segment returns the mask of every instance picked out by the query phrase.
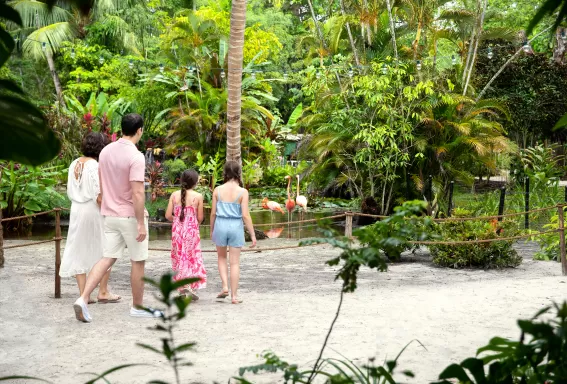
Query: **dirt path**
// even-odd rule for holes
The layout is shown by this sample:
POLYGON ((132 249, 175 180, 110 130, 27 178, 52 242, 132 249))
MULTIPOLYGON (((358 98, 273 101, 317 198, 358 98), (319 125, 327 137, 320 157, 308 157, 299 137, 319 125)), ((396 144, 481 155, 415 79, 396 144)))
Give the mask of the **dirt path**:
MULTIPOLYGON (((328 355, 336 356, 335 350, 361 363, 374 356, 378 362, 394 357, 409 340, 417 339, 427 346, 427 350, 413 343, 400 359, 400 369, 411 369, 416 375, 415 383, 425 383, 434 379, 448 364, 472 355, 493 336, 518 337, 516 319, 529 317, 553 300, 560 301, 567 299, 567 278, 562 277, 559 263, 532 262, 533 245, 521 244, 520 249, 526 260, 518 269, 503 271, 457 271, 435 268, 422 256, 405 263, 391 266, 388 273, 378 273, 367 270, 360 271, 358 292, 346 296, 343 310, 330 341, 328 355)), ((81 324, 73 318, 72 303, 77 295, 74 279, 63 279, 62 299, 53 299, 53 244, 6 250, 6 265, 0 272, 0 375, 19 374, 38 376, 60 383, 86 382, 85 372, 100 372, 122 363, 148 363, 156 366, 132 368, 110 375, 112 383, 142 383, 154 379, 172 380, 171 374, 161 357, 135 346, 136 341, 159 345, 158 334, 145 329, 155 321, 129 318, 129 263, 125 260, 118 261, 111 280, 114 291, 125 297, 121 304, 91 305, 93 324, 81 324)), ((200 301, 191 306, 190 314, 177 331, 177 340, 198 342, 197 350, 186 355, 195 366, 182 369, 183 382, 225 382, 238 373, 239 367, 260 362, 256 355, 265 350, 274 351, 287 361, 307 366, 316 357, 338 303, 339 283, 333 281, 333 269, 323 263, 337 252, 327 247, 248 253, 242 259, 242 296, 246 302, 239 306, 216 302, 214 298, 220 287, 214 254, 205 253, 205 261, 210 277, 208 288, 202 292, 200 301)), ((169 254, 153 251, 146 267, 149 277, 156 278, 169 269, 169 254)), ((251 377, 253 382, 275 382, 274 376, 251 377)), ((151 242, 151 247, 169 247, 168 242, 151 242)), ((149 288, 146 295, 148 304, 156 304, 149 288)), ((205 240, 204 249, 211 249, 211 244, 205 240)), ((264 247, 275 244, 263 242, 264 247)))

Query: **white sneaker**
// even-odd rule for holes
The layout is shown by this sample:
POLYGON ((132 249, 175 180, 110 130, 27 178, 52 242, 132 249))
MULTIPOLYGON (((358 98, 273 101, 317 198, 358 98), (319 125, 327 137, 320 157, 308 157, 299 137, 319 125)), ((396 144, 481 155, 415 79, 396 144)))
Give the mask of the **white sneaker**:
POLYGON ((130 312, 130 316, 134 317, 145 318, 159 318, 164 316, 163 312, 159 310, 155 310, 151 308, 147 308, 153 311, 153 313, 147 311, 142 309, 137 309, 133 307, 131 307, 130 312))
POLYGON ((76 319, 83 322, 87 323, 91 323, 92 319, 88 311, 87 305, 81 297, 75 301, 75 302, 73 306, 74 308, 76 319))

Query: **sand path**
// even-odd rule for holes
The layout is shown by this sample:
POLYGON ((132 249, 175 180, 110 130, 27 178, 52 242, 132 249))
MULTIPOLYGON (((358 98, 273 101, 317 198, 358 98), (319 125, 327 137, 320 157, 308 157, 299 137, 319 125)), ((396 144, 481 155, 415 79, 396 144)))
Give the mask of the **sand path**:
MULTIPOLYGON (((518 269, 500 271, 447 270, 433 267, 424 255, 391 267, 386 274, 362 269, 357 292, 346 296, 342 313, 329 344, 328 356, 336 356, 335 350, 361 363, 374 356, 379 361, 395 356, 407 342, 417 338, 428 349, 412 344, 400 359, 400 368, 412 370, 416 374, 415 383, 426 383, 432 380, 449 364, 472 355, 493 336, 518 337, 516 319, 529 317, 553 300, 560 301, 567 299, 567 278, 561 276, 560 264, 552 262, 537 262, 530 260, 535 248, 532 244, 518 244, 525 261, 518 269)), ((6 250, 6 265, 0 272, 0 375, 23 374, 37 376, 59 383, 74 383, 87 381, 82 372, 100 372, 122 363, 147 363, 155 366, 131 368, 112 374, 109 379, 114 383, 142 383, 154 379, 172 380, 172 375, 161 357, 136 346, 137 341, 159 346, 158 334, 147 329, 155 320, 129 318, 129 263, 125 260, 118 261, 112 276, 113 290, 125 297, 120 304, 91 305, 93 324, 81 324, 74 319, 72 306, 77 290, 73 279, 63 279, 62 299, 53 299, 53 244, 6 250)), ((214 298, 220 287, 214 253, 205 253, 205 261, 210 277, 207 289, 202 292, 200 301, 191 306, 188 318, 182 322, 176 334, 179 341, 198 343, 196 351, 185 354, 195 366, 182 369, 183 382, 225 382, 238 373, 239 367, 261 362, 256 356, 264 350, 274 351, 287 361, 306 366, 316 357, 338 303, 340 283, 333 281, 333 269, 323 263, 338 251, 324 247, 248 253, 242 257, 242 296, 246 302, 239 306, 216 302, 214 298)), ((169 254, 152 251, 146 273, 156 279, 170 267, 169 254)), ((253 382, 275 382, 275 376, 250 376, 253 382)), ((154 290, 147 289, 147 304, 155 304, 154 290)), ((154 241, 151 247, 169 247, 168 242, 154 241)), ((203 249, 211 249, 211 243, 205 240, 203 249)))

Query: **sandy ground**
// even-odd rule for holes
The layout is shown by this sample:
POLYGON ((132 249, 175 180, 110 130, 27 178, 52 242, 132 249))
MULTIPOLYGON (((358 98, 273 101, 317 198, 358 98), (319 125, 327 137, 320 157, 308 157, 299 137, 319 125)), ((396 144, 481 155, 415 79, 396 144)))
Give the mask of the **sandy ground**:
MULTIPOLYGON (((413 343, 402 356, 399 367, 412 370, 417 375, 413 383, 426 383, 435 379, 448 364, 472 355, 493 336, 518 337, 516 319, 529 317, 544 306, 567 298, 567 286, 558 263, 532 261, 533 244, 518 244, 525 261, 519 268, 505 271, 457 271, 433 267, 425 254, 391 267, 386 274, 362 269, 357 292, 346 296, 342 313, 330 341, 327 356, 336 356, 337 351, 361 363, 374 356, 379 361, 393 357, 411 340, 418 339, 428 350, 413 343)), ((247 253, 242 259, 241 293, 246 302, 240 306, 217 302, 214 298, 220 287, 214 253, 205 253, 205 262, 209 272, 209 285, 201 294, 201 300, 191 306, 188 318, 182 322, 176 334, 179 341, 198 343, 196 351, 185 354, 195 366, 182 368, 182 382, 227 383, 240 367, 260 362, 257 355, 266 350, 274 351, 287 361, 307 366, 315 359, 337 306, 340 284, 334 281, 333 269, 323 263, 338 252, 328 247, 247 253)), ((114 373, 108 378, 114 383, 140 383, 159 378, 171 381, 171 372, 161 357, 136 346, 136 341, 159 345, 159 335, 147 329, 155 320, 129 318, 129 263, 125 260, 118 261, 112 276, 113 290, 125 297, 120 304, 90 305, 93 323, 83 324, 75 320, 71 306, 78 293, 73 279, 63 279, 62 299, 53 299, 54 245, 6 250, 6 265, 0 272, 0 375, 21 374, 38 376, 60 383, 86 382, 85 372, 100 372, 122 363, 146 363, 154 365, 127 369, 114 373)), ((167 271, 170 265, 168 253, 152 252, 147 265, 147 274, 154 279, 167 271)), ((275 376, 249 376, 253 382, 276 382, 275 376)), ((155 304, 151 289, 147 289, 147 304, 155 304)), ((152 242, 151 247, 169 247, 168 242, 152 242)), ((211 244, 205 240, 204 249, 211 249, 211 244)), ((275 244, 263 242, 264 247, 275 244)))

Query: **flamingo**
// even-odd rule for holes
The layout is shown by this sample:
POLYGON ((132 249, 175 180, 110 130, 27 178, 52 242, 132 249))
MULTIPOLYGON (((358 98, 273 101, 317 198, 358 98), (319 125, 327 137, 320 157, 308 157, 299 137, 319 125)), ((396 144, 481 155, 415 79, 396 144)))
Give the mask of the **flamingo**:
POLYGON ((302 207, 304 211, 307 211, 307 199, 305 196, 301 195, 300 194, 299 179, 299 175, 296 175, 297 181, 297 188, 296 203, 298 207, 302 207))
POLYGON ((295 207, 295 202, 291 197, 290 191, 291 185, 291 175, 290 177, 289 175, 284 178, 288 180, 287 191, 287 202, 286 200, 285 206, 288 212, 288 223, 290 220, 290 216, 295 207))
POLYGON ((282 209, 280 204, 276 202, 272 201, 269 201, 267 197, 262 200, 262 206, 264 209, 268 209, 271 211, 271 215, 272 221, 273 223, 273 212, 276 211, 285 214, 284 210, 282 209))

